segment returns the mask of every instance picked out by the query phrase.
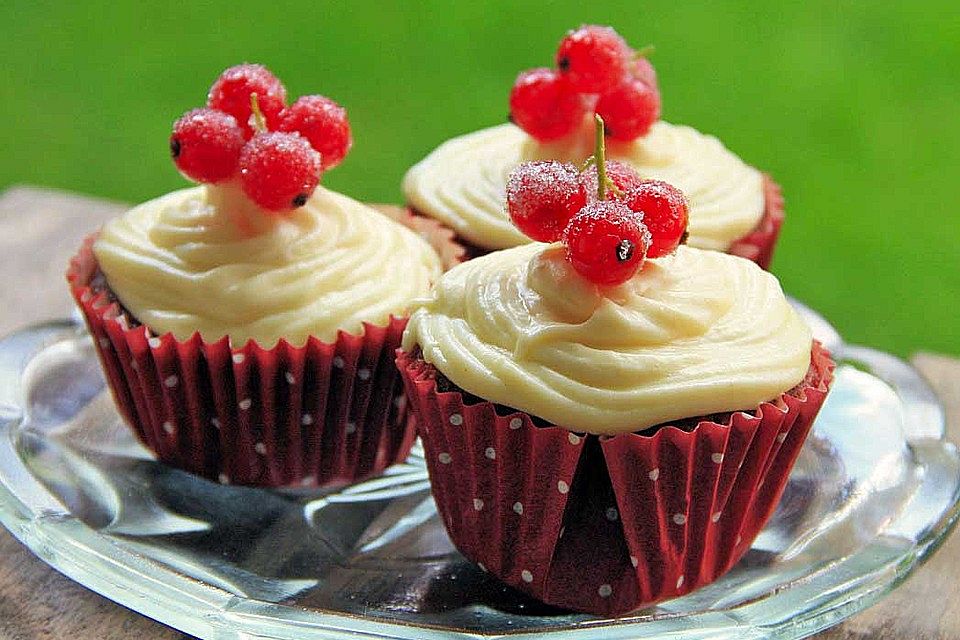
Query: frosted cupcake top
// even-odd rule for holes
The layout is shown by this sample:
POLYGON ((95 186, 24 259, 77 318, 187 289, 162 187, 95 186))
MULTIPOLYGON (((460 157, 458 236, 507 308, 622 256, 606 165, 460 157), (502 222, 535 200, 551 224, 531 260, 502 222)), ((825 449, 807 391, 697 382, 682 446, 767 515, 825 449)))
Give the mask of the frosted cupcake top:
POLYGON ((330 343, 340 330, 360 334, 364 322, 380 326, 387 325, 390 315, 405 316, 412 300, 426 295, 441 274, 441 261, 435 251, 419 236, 376 211, 341 194, 318 187, 306 204, 282 216, 267 215, 231 184, 205 186, 176 191, 138 206, 103 226, 93 250, 112 291, 133 316, 157 334, 169 332, 182 341, 198 331, 206 342, 228 336, 236 347, 252 339, 267 349, 282 338, 298 347, 311 336, 330 343))
POLYGON ((470 260, 445 274, 426 303, 412 315, 404 337, 404 350, 422 349, 423 358, 459 387, 486 400, 521 410, 572 430, 598 434, 633 432, 668 421, 720 412, 752 409, 800 383, 808 369, 812 342, 810 330, 786 300, 776 279, 746 259, 682 246, 673 254, 648 261, 632 279, 615 287, 599 287, 580 276, 564 258, 562 246, 533 243, 470 260))
MULTIPOLYGON (((511 171, 524 161, 554 159, 579 163, 591 155, 593 139, 587 130, 549 144, 538 142, 511 123, 485 129, 449 140, 408 171, 402 183, 407 202, 419 211, 449 225, 462 237, 479 246, 491 249, 508 248, 530 241, 512 225, 504 206, 504 186, 511 171)), ((647 135, 629 143, 608 142, 608 159, 621 161, 633 167, 644 177, 659 179, 674 184, 686 194, 690 204, 689 245, 696 247, 723 251, 757 225, 764 212, 763 176, 724 147, 719 140, 688 127, 660 121, 654 124, 647 135)))

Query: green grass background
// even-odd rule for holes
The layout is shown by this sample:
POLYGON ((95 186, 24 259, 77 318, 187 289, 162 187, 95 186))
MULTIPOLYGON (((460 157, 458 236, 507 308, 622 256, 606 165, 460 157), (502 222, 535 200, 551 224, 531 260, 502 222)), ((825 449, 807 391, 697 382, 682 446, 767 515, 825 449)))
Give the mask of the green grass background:
POLYGON ((344 165, 324 177, 328 186, 371 201, 400 201, 399 181, 407 168, 447 137, 504 121, 508 89, 520 69, 548 64, 563 30, 584 22, 611 23, 635 46, 654 43, 666 118, 715 134, 747 161, 773 174, 785 187, 788 215, 774 267, 786 290, 824 313, 848 339, 907 355, 922 348, 960 356, 960 296, 958 186, 960 179, 960 22, 954 2, 674 2, 407 2, 243 2, 221 3, 31 2, 8 0, 0 6, 0 115, 5 151, 0 157, 0 188, 19 183, 48 185, 115 199, 140 201, 185 184, 167 157, 169 126, 180 113, 202 103, 209 85, 223 67, 243 61, 265 62, 284 80, 291 95, 323 92, 349 107, 356 145, 344 165))

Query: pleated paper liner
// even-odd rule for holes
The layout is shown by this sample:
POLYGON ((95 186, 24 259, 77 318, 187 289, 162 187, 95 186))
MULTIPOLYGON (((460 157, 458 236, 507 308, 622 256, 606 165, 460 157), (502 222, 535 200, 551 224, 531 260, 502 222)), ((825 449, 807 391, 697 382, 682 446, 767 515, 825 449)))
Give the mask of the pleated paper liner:
POLYGON ((400 354, 397 361, 424 446, 435 501, 452 541, 465 556, 510 585, 550 605, 602 615, 619 615, 688 592, 710 582, 729 570, 748 548, 774 510, 799 451, 832 381, 834 363, 819 343, 814 343, 807 380, 773 402, 761 404, 754 412, 735 412, 614 437, 583 435, 533 419, 527 414, 475 398, 458 390, 437 391, 436 369, 414 354, 400 354))
MULTIPOLYGON (((772 259, 774 250, 785 216, 783 199, 780 186, 764 173, 763 180, 764 210, 761 218, 754 229, 732 243, 727 253, 747 258, 768 271, 772 259)), ((464 259, 468 260, 488 254, 493 250, 478 245, 459 235, 455 235, 456 242, 464 248, 464 259)), ((411 207, 409 211, 414 217, 431 219, 429 215, 411 207)))
MULTIPOLYGON (((225 483, 271 487, 298 486, 305 487, 347 483, 369 477, 406 458, 416 435, 393 359, 408 319, 392 317, 384 327, 365 324, 360 335, 341 332, 331 344, 313 338, 298 348, 282 340, 271 349, 264 349, 252 341, 238 347, 225 338, 209 344, 196 335, 180 342, 170 334, 156 336, 127 312, 110 291, 92 252, 95 235, 86 239, 66 273, 71 291, 86 321, 119 412, 143 444, 165 464, 225 483)), ((436 223, 414 218, 398 206, 384 212, 418 231, 437 248, 447 268, 461 261, 464 250, 451 240, 452 233, 436 223)))
POLYGON ((777 240, 785 218, 784 201, 782 194, 781 187, 764 173, 763 179, 764 201, 764 212, 756 227, 740 239, 734 241, 728 249, 728 253, 746 258, 756 263, 765 270, 769 270, 777 240))

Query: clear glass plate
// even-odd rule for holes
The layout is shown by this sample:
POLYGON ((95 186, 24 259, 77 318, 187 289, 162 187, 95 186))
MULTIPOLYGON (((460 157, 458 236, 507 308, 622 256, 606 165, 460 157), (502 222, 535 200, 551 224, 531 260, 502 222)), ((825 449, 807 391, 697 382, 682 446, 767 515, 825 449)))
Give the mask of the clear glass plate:
POLYGON ((800 638, 831 625, 875 602, 907 576, 944 539, 958 515, 960 460, 954 446, 943 439, 944 414, 936 398, 915 371, 896 357, 846 344, 821 317, 798 304, 840 363, 834 387, 794 470, 777 512, 738 567, 717 582, 685 596, 613 621, 550 609, 505 587, 464 560, 451 545, 436 514, 420 452, 378 478, 334 492, 279 492, 217 485, 160 465, 134 440, 115 412, 88 336, 68 320, 34 327, 0 340, 0 521, 34 552, 57 570, 111 599, 190 634, 215 639, 480 638, 523 632, 523 638, 800 638))

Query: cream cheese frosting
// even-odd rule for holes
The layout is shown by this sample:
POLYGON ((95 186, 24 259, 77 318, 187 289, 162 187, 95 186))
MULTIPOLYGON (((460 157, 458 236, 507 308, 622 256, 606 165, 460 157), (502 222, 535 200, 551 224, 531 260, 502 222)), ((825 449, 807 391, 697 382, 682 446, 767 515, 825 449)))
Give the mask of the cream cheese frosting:
POLYGON ((647 261, 638 275, 622 285, 602 289, 579 276, 564 258, 562 246, 534 243, 473 259, 445 273, 429 299, 412 314, 404 338, 404 350, 422 349, 422 357, 462 389, 489 401, 515 408, 576 431, 607 434, 635 431, 676 419, 754 408, 802 382, 809 366, 812 341, 811 331, 787 301, 776 278, 744 258, 682 246, 672 255, 647 261))
POLYGON ((416 234, 369 207, 340 194, 318 187, 306 205, 284 215, 263 213, 234 187, 209 185, 177 191, 140 205, 104 225, 94 245, 94 253, 112 291, 135 318, 157 334, 171 332, 182 341, 198 331, 206 342, 228 336, 236 348, 251 339, 268 349, 281 338, 299 347, 311 336, 332 343, 339 330, 359 334, 364 322, 385 327, 391 315, 406 315, 412 300, 427 294, 442 272, 440 259, 432 248, 416 234))
MULTIPOLYGON (((505 186, 510 173, 517 165, 525 161, 553 159, 580 163, 593 153, 592 119, 582 131, 564 140, 547 144, 539 143, 513 124, 506 124, 485 129, 448 140, 407 172, 402 185, 408 203, 422 213, 436 218, 476 245, 490 249, 501 249, 530 242, 511 222, 505 208, 505 186)), ((664 180, 680 188, 689 199, 689 244, 695 247, 723 251, 755 227, 764 213, 763 175, 746 164, 722 145, 717 138, 703 134, 690 127, 660 122, 654 124, 649 134, 631 143, 607 142, 607 158, 631 165, 644 177, 664 180)))

